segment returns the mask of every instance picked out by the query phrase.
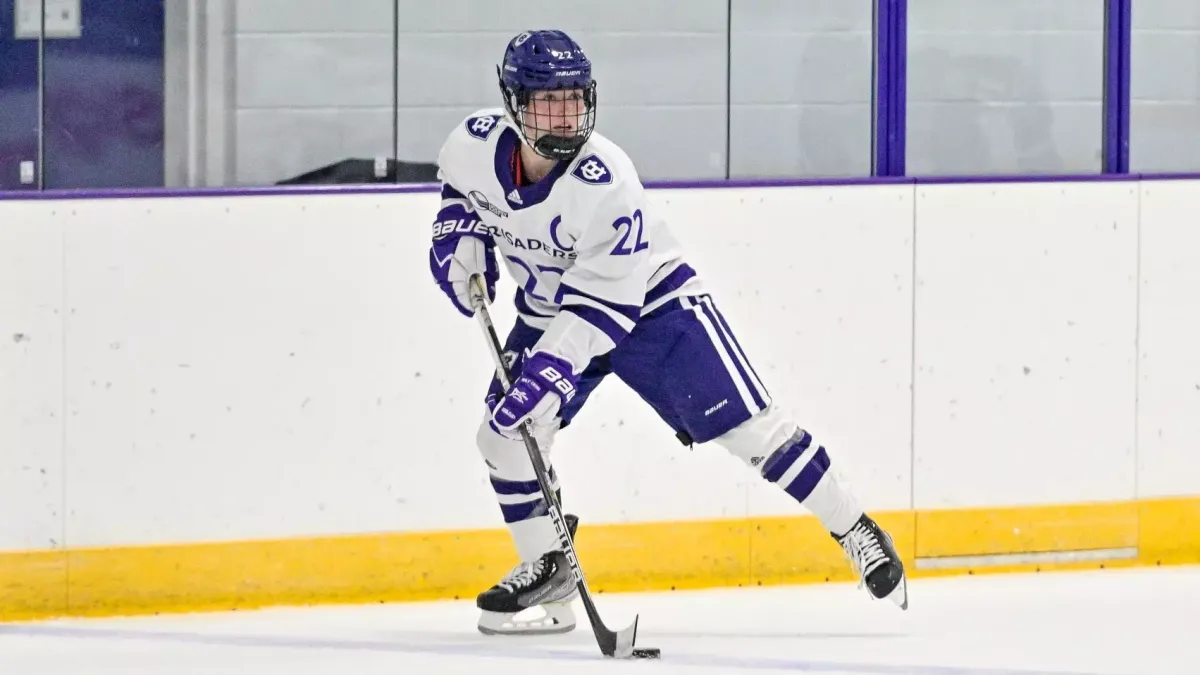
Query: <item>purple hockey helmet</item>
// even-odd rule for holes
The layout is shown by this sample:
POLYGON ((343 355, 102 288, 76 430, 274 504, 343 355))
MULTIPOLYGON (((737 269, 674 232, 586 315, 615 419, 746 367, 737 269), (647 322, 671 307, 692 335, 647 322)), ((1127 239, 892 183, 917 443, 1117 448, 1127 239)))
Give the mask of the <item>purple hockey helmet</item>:
POLYGON ((575 156, 590 136, 595 126, 596 104, 596 83, 592 76, 591 62, 578 44, 565 33, 558 30, 533 30, 520 33, 508 43, 502 64, 497 68, 505 109, 517 125, 526 141, 538 154, 551 159, 569 159, 575 156), (530 125, 524 114, 534 91, 581 90, 583 108, 576 122, 573 135, 565 135, 554 129, 543 129, 530 125))

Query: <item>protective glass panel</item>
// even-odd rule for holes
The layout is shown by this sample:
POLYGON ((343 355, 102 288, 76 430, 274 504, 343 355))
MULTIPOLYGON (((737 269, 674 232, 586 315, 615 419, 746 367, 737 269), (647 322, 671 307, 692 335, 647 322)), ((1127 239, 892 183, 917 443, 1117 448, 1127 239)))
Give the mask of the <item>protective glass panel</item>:
POLYGON ((264 184, 283 182, 370 182, 386 178, 387 162, 394 146, 394 0, 355 0, 337 3, 326 0, 244 0, 220 7, 223 15, 207 17, 206 41, 212 60, 203 80, 210 96, 206 110, 218 118, 207 120, 211 130, 207 141, 228 144, 217 151, 224 156, 225 183, 264 184))
POLYGON ((1104 24, 1104 3, 1094 0, 909 0, 906 164, 909 175, 1049 173, 1098 173, 1102 165, 1102 123, 1104 24))
POLYGON ((1135 0, 1132 10, 1130 153, 1130 170, 1140 172, 1200 172, 1200 4, 1193 0, 1135 0))
POLYGON ((872 138, 873 4, 872 0, 806 0, 801 11, 793 0, 733 0, 731 7, 730 71, 730 177, 735 178, 762 177, 870 175, 872 138))
POLYGON ((503 106, 496 70, 509 40, 522 31, 552 25, 574 37, 592 62, 597 91, 596 131, 620 145, 631 156, 643 180, 725 177, 725 90, 727 11, 726 0, 688 0, 685 8, 670 0, 614 0, 602 3, 564 3, 559 0, 457 0, 453 3, 399 0, 398 67, 396 73, 398 108, 396 157, 403 162, 435 163, 439 148, 452 128, 477 109, 503 106))

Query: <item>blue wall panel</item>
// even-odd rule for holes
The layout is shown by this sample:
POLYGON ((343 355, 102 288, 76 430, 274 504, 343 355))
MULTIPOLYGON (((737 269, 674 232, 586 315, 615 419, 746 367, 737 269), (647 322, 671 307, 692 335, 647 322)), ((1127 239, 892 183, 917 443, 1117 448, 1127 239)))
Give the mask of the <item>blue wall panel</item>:
MULTIPOLYGON (((44 124, 45 188, 118 187, 150 187, 163 185, 164 107, 164 0, 81 0, 82 37, 46 40, 44 68, 45 98, 44 124)), ((0 0, 0 112, 5 122, 0 133, 0 188, 17 188, 17 163, 22 159, 36 159, 38 49, 36 40, 15 40, 13 26, 14 0, 0 0)))
POLYGON ((0 0, 0 190, 24 189, 36 189, 37 185, 22 185, 19 179, 19 163, 24 160, 35 160, 38 152, 37 139, 38 113, 37 96, 37 62, 38 48, 36 40, 15 40, 15 0, 0 0))

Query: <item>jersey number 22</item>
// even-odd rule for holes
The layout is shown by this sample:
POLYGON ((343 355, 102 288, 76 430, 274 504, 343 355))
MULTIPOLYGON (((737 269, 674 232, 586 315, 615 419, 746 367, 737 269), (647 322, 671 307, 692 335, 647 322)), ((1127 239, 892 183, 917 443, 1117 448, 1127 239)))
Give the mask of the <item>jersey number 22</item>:
POLYGON ((643 217, 640 209, 633 212, 632 217, 622 217, 613 222, 612 226, 619 231, 623 230, 622 235, 615 248, 611 251, 611 255, 629 255, 646 249, 650 246, 643 238, 643 217), (626 245, 635 228, 636 223, 636 233, 635 242, 632 248, 626 245))

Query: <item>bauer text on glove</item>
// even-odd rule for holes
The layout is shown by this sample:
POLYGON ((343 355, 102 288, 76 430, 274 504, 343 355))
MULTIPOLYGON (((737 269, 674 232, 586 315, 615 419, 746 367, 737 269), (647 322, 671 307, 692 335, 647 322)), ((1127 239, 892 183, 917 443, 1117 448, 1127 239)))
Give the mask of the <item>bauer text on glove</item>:
POLYGON ((544 352, 537 352, 525 359, 522 369, 513 384, 492 411, 492 423, 502 432, 512 432, 529 419, 535 427, 550 426, 563 405, 570 402, 577 393, 578 376, 574 374, 571 364, 565 360, 544 352))

